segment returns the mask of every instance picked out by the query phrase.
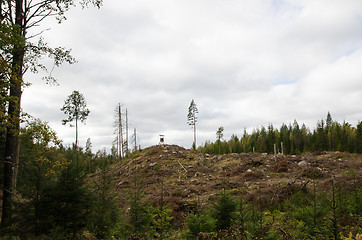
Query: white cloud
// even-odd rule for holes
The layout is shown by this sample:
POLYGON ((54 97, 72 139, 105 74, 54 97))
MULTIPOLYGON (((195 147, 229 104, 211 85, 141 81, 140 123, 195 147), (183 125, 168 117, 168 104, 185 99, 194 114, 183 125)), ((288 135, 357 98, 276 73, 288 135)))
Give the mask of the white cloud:
POLYGON ((337 1, 276 1, 254 0, 246 1, 196 0, 176 1, 168 0, 152 1, 138 0, 132 1, 106 0, 102 9, 73 9, 69 14, 68 20, 60 25, 48 22, 54 28, 44 34, 51 46, 61 45, 73 49, 73 53, 79 62, 73 66, 64 66, 54 71, 62 86, 50 88, 39 83, 40 76, 28 75, 30 81, 36 83, 24 92, 23 102, 24 110, 50 123, 66 143, 73 142, 73 131, 59 124, 63 116, 59 109, 68 95, 75 89, 84 94, 91 112, 86 126, 81 127, 81 144, 90 136, 95 149, 109 148, 113 140, 113 111, 119 102, 129 109, 130 129, 137 128, 139 141, 142 146, 157 144, 159 134, 164 133, 168 143, 173 143, 188 147, 192 145, 193 133, 185 121, 190 100, 194 98, 199 109, 198 144, 215 139, 215 132, 219 126, 224 126, 226 135, 233 133, 241 135, 244 128, 251 129, 272 123, 278 125, 291 122, 295 119, 311 127, 329 111, 336 120, 345 120, 354 124, 362 118, 359 104, 362 99, 361 73, 362 25, 362 2, 357 0, 337 1))

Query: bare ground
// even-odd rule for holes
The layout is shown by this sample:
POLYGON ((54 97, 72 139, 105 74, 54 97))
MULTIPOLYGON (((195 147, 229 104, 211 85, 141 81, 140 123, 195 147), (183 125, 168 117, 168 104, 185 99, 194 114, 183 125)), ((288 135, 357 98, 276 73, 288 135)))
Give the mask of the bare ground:
POLYGON ((134 154, 112 165, 110 173, 119 194, 119 203, 122 208, 126 206, 128 193, 135 181, 142 181, 146 200, 154 204, 164 201, 173 211, 174 218, 180 220, 184 214, 192 210, 195 206, 195 201, 207 208, 217 193, 226 188, 236 197, 242 197, 248 201, 252 201, 267 206, 282 201, 298 190, 309 190, 315 182, 318 192, 329 191, 334 181, 335 186, 352 187, 350 188, 361 187, 362 171, 362 154, 357 154, 334 152, 326 152, 304 153, 300 155, 272 155, 256 153, 249 153, 218 155, 212 155, 204 154, 174 145, 160 145, 150 147, 134 154))

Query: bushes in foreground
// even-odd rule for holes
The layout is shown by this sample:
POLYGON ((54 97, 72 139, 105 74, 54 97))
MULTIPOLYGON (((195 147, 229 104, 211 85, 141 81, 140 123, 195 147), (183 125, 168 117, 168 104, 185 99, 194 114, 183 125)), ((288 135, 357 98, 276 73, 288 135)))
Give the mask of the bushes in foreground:
POLYGON ((200 203, 196 204, 193 211, 185 215, 183 229, 177 229, 173 223, 172 212, 162 200, 163 196, 150 202, 144 199, 142 185, 136 182, 128 192, 128 208, 122 212, 117 206, 115 196, 106 183, 106 177, 97 181, 96 188, 85 184, 79 176, 70 167, 60 175, 59 180, 52 185, 47 186, 47 190, 38 200, 31 202, 26 211, 18 213, 19 224, 23 224, 17 233, 21 238, 56 239, 355 239, 361 231, 361 203, 362 195, 360 185, 356 184, 347 188, 332 184, 328 192, 317 192, 315 183, 307 190, 299 190, 280 202, 269 205, 253 200, 247 200, 241 191, 231 191, 223 190, 213 200, 207 204, 208 208, 202 208, 200 203))
POLYGON ((186 219, 187 227, 187 231, 186 236, 190 239, 290 239, 349 239, 343 236, 357 236, 361 231, 361 188, 358 186, 351 191, 343 188, 332 187, 329 192, 320 193, 316 193, 314 185, 310 192, 302 191, 295 192, 292 196, 281 203, 270 207, 262 207, 254 203, 246 203, 242 198, 238 201, 227 192, 220 193, 211 210, 198 213, 190 213, 186 219))

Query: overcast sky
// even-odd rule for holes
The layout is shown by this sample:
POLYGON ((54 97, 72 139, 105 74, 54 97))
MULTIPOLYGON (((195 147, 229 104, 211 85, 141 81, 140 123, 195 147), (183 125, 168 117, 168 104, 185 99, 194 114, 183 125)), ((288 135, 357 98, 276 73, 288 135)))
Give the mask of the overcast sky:
POLYGON ((193 129, 186 123, 189 104, 194 99, 199 111, 197 127, 197 146, 208 140, 215 141, 217 128, 223 125, 225 140, 234 133, 241 137, 244 127, 249 132, 261 126, 288 124, 295 120, 313 130, 318 120, 325 119, 329 110, 334 120, 341 122, 345 120, 355 126, 362 117, 362 0, 356 0, 196 0, 105 0, 101 9, 91 8, 82 10, 80 6, 68 12, 66 21, 62 25, 50 20, 40 28, 52 28, 43 34, 44 39, 53 47, 61 46, 72 49, 72 53, 79 63, 54 69, 53 74, 58 80, 59 86, 48 86, 41 79, 44 74, 26 74, 25 79, 33 84, 24 90, 22 105, 24 111, 50 124, 66 146, 74 142, 76 129, 61 125, 61 120, 67 117, 59 110, 73 90, 79 90, 86 99, 90 114, 85 125, 80 125, 80 145, 85 146, 86 139, 90 136, 94 151, 105 148, 109 151, 114 140, 114 111, 119 102, 128 109, 130 137, 137 128, 137 140, 142 148, 159 143, 159 134, 164 134, 166 143, 191 148, 193 139, 193 129))

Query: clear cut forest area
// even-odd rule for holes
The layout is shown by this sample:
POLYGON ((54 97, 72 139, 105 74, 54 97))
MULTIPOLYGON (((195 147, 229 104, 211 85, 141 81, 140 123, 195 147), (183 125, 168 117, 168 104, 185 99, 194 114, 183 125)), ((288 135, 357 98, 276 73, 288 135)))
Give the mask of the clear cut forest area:
POLYGON ((19 168, 12 225, 1 231, 5 239, 19 238, 25 239, 225 239, 359 239, 361 231, 361 184, 362 154, 331 151, 307 152, 298 155, 257 153, 210 154, 184 148, 174 145, 159 145, 135 151, 123 158, 100 151, 94 154, 90 148, 65 148, 58 144, 55 133, 39 122, 22 129, 20 155, 21 164, 19 168), (44 130, 41 134, 37 134, 40 128, 44 130))
MULTIPOLYGON (((90 112, 81 93, 76 90, 66 99, 62 111, 69 117, 62 124, 75 124, 75 145, 68 147, 63 145, 61 140, 47 122, 27 115, 21 110, 22 95, 29 83, 23 78, 26 71, 37 73, 42 70, 49 74, 44 77, 48 83, 56 82, 51 72, 40 60, 46 57, 52 59, 54 68, 66 63, 72 64, 76 62, 68 49, 62 47, 52 48, 40 37, 43 33, 42 24, 45 19, 53 17, 60 23, 65 20, 67 11, 76 5, 101 7, 102 0, 38 0, 0 0, 0 158, 1 214, 0 239, 207 239, 361 239, 362 229, 361 213, 362 139, 362 121, 353 126, 347 122, 337 123, 328 112, 326 120, 320 120, 313 131, 296 122, 276 128, 271 124, 241 136, 233 135, 230 140, 223 139, 224 126, 217 129, 215 142, 208 141, 201 145, 197 145, 197 107, 193 99, 190 104, 187 122, 193 129, 194 139, 192 149, 162 144, 142 149, 137 147, 132 151, 123 145, 122 132, 118 130, 119 151, 92 151, 92 142, 88 140, 85 148, 78 145, 78 124, 85 121, 90 112)), ((118 108, 119 123, 122 123, 120 104, 118 108)))

